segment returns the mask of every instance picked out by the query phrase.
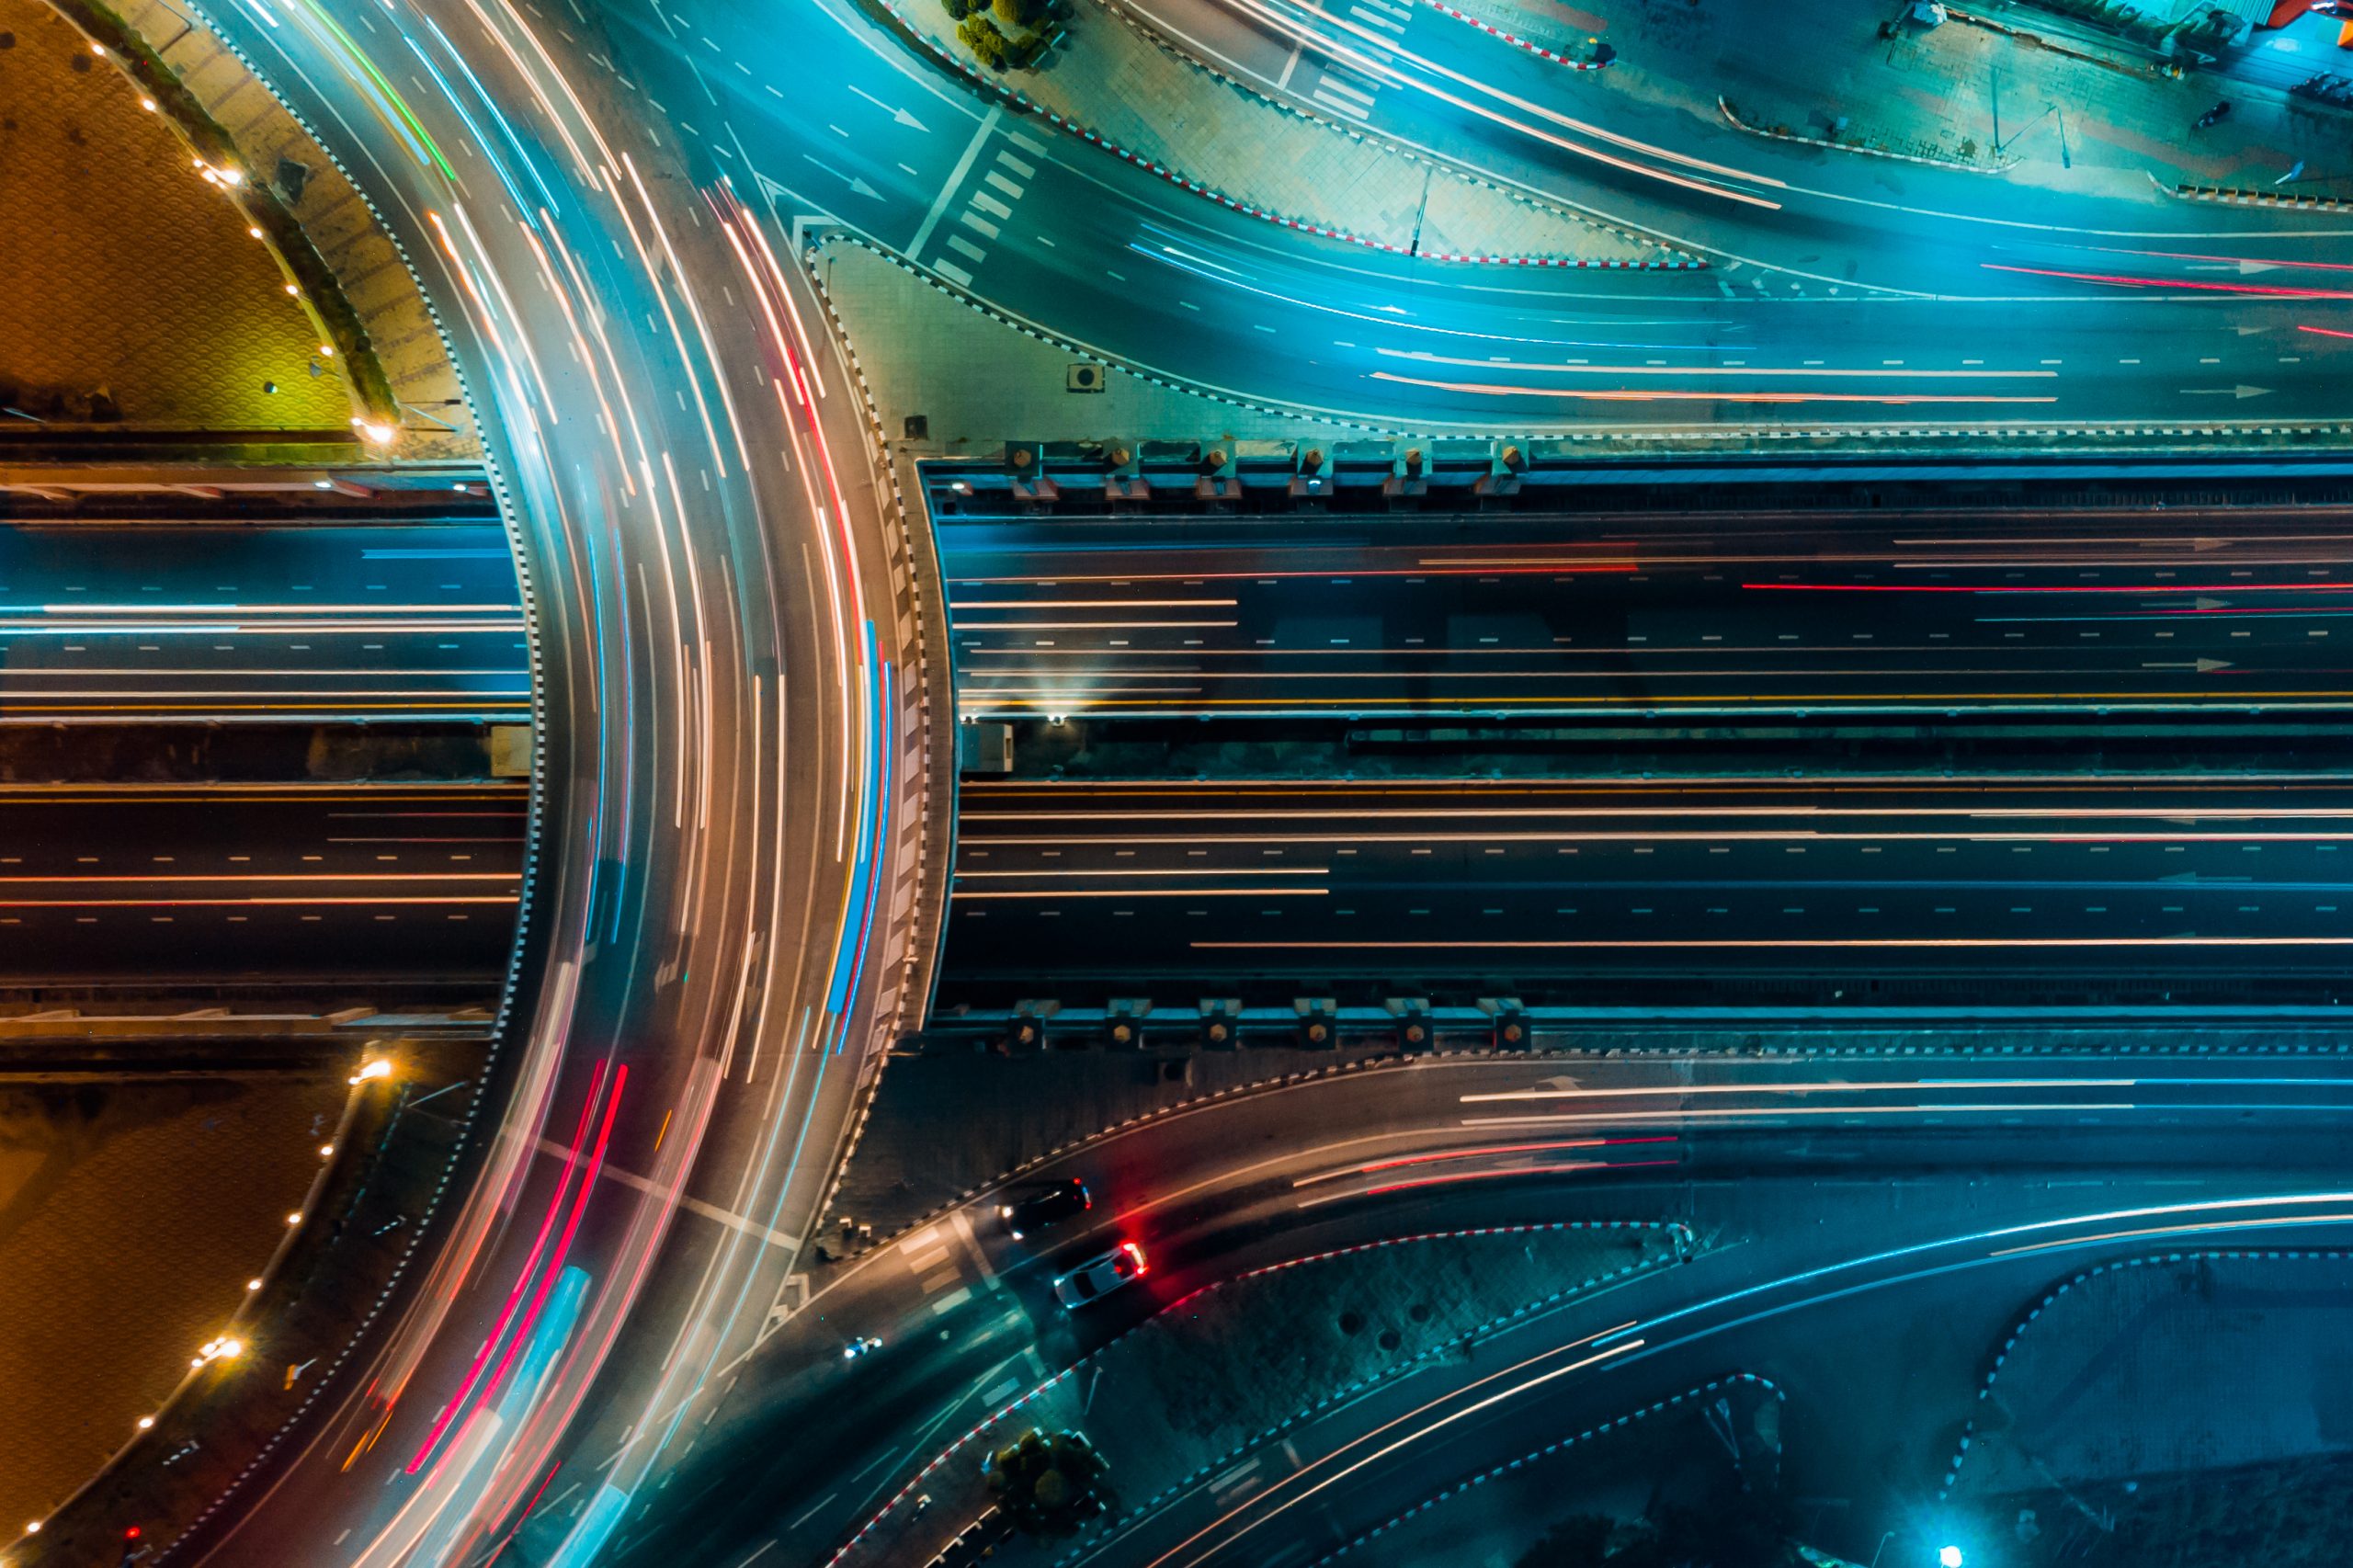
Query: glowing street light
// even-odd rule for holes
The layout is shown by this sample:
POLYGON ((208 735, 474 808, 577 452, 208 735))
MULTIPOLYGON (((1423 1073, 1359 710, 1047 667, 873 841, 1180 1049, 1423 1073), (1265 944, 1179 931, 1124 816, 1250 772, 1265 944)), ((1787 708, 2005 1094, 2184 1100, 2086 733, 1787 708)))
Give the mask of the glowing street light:
POLYGON ((215 1360, 233 1359, 242 1354, 244 1347, 241 1340, 231 1336, 222 1336, 207 1342, 199 1349, 199 1355, 192 1360, 192 1367, 199 1369, 215 1360))
POLYGON ((1940 1568, 1963 1568, 1964 1557, 1962 1550, 1957 1544, 1945 1544, 1938 1551, 1938 1562, 1940 1568))
POLYGON ((350 1085, 357 1085, 364 1082, 387 1078, 392 1074, 392 1064, 388 1058, 375 1058, 365 1062, 354 1075, 347 1081, 350 1085))

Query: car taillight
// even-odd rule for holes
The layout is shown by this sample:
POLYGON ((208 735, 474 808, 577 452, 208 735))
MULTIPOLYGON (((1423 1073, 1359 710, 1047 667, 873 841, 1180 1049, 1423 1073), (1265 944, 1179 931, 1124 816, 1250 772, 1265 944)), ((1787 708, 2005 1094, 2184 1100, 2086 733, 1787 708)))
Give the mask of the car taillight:
POLYGON ((1122 1243, 1122 1251, 1126 1253, 1132 1262, 1137 1275, 1141 1276, 1146 1270, 1146 1261, 1139 1245, 1132 1242, 1122 1243))

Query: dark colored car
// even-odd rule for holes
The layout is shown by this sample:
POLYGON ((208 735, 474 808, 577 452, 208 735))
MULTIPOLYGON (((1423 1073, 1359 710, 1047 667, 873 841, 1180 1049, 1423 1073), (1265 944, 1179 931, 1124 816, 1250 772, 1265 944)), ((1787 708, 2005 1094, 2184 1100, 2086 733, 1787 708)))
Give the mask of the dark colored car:
POLYGON ((1069 1178, 1032 1191, 1027 1196, 1000 1206, 999 1213, 1012 1237, 1018 1240, 1089 1210, 1092 1202, 1085 1184, 1076 1178, 1069 1178))

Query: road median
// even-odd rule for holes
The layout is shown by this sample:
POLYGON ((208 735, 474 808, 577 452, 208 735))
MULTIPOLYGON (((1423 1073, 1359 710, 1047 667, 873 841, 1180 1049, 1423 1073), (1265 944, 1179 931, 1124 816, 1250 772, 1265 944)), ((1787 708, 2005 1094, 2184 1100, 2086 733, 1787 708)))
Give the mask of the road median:
POLYGON ((1620 233, 1573 212, 1267 99, 1181 52, 1114 7, 1084 6, 1069 20, 1041 69, 1001 70, 981 64, 958 33, 959 18, 933 0, 871 0, 906 35, 948 67, 1057 129, 1229 210, 1340 243, 1439 262, 1627 269, 1683 268, 1700 265, 1681 253, 1620 233))

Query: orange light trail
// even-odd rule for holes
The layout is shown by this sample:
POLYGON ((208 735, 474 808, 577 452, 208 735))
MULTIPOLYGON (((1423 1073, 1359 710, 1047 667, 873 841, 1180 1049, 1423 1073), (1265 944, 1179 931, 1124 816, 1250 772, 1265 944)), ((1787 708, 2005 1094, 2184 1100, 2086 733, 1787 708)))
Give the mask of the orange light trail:
POLYGON ((1820 403, 1895 405, 1933 404, 2047 404, 2059 401, 2053 396, 1891 392, 1736 392, 1705 388, 1654 391, 1543 388, 1488 383, 1458 382, 1407 377, 1386 371, 1371 371, 1368 379, 1427 389, 1490 396, 1528 396, 1575 401, 1627 403, 1657 402, 1706 402, 1780 405, 1820 403))

